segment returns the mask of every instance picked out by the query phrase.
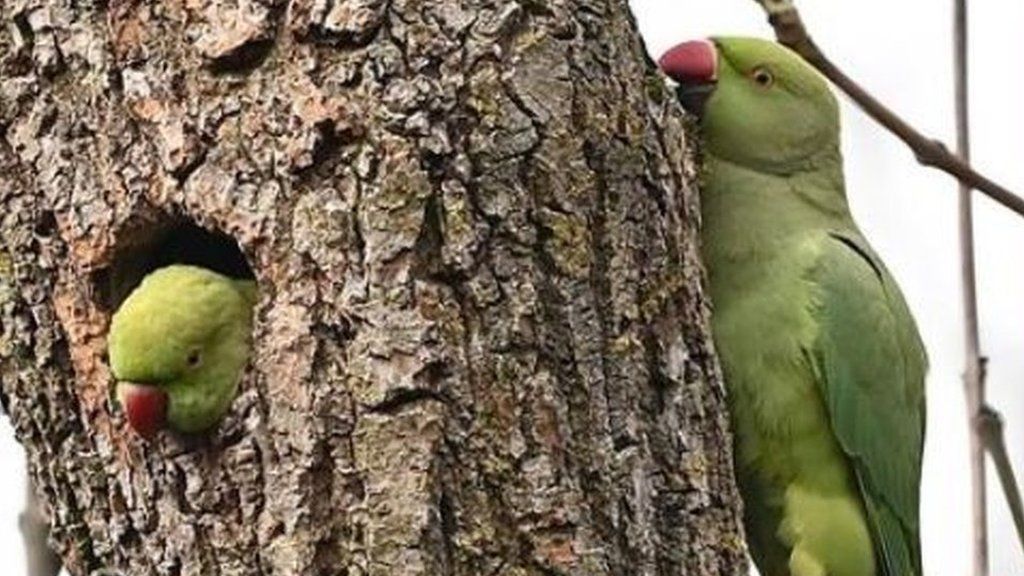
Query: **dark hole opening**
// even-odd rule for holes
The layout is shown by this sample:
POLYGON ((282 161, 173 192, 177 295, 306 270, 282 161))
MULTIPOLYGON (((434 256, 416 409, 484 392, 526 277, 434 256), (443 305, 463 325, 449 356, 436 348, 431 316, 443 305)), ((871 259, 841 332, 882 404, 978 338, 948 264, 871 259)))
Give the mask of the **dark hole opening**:
POLYGON ((157 224, 141 234, 145 237, 119 253, 110 267, 96 273, 93 279, 100 305, 108 311, 114 311, 147 274, 155 270, 173 264, 189 264, 203 267, 234 278, 254 279, 254 274, 236 241, 226 234, 207 230, 187 221, 177 221, 161 225, 157 224))
POLYGON ((41 237, 51 237, 55 231, 57 226, 55 216, 52 211, 45 211, 40 215, 35 224, 34 230, 37 235, 41 237))

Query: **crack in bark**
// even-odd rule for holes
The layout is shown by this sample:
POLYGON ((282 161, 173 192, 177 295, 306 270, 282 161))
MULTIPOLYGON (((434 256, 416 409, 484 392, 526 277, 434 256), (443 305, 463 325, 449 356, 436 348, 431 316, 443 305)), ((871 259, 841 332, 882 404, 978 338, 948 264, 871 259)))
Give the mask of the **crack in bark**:
POLYGON ((389 415, 393 415, 408 409, 412 406, 422 402, 438 402, 444 404, 450 403, 443 395, 433 390, 418 388, 410 389, 396 389, 391 391, 386 399, 367 407, 367 411, 372 413, 389 415))

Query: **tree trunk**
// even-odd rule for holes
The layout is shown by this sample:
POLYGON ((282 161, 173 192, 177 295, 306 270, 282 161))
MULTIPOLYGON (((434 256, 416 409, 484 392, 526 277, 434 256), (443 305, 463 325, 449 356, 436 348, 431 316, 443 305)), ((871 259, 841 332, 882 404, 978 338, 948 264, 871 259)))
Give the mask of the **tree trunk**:
POLYGON ((30 473, 53 525, 51 538, 71 574, 254 575, 739 575, 745 568, 721 380, 712 350, 696 243, 697 201, 681 115, 645 54, 626 4, 620 0, 245 0, 89 1, 0 0, 0 240, 0 370, 4 404, 28 453, 30 473), (146 272, 170 262, 192 262, 259 281, 253 356, 230 414, 216 430, 199 438, 164 434, 150 445, 129 432, 112 396, 104 341, 111 313, 146 272))

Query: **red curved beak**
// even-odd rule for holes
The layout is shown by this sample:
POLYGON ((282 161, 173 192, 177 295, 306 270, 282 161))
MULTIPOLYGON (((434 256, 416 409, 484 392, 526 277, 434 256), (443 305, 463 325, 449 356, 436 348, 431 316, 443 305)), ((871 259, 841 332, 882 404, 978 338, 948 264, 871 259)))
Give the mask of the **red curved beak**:
POLYGON ((704 103, 713 91, 718 78, 718 54, 714 43, 709 40, 697 40, 682 43, 675 46, 662 55, 658 62, 662 71, 679 85, 678 90, 680 101, 687 110, 698 114, 702 109, 704 103))
POLYGON ((121 382, 117 384, 116 392, 118 399, 125 411, 130 427, 144 439, 151 440, 156 436, 157 432, 165 426, 168 401, 168 396, 164 391, 156 387, 128 382, 121 382))
POLYGON ((663 54, 658 62, 665 74, 680 84, 704 84, 711 83, 717 80, 717 51, 714 44, 709 40, 696 40, 682 43, 675 46, 663 54))

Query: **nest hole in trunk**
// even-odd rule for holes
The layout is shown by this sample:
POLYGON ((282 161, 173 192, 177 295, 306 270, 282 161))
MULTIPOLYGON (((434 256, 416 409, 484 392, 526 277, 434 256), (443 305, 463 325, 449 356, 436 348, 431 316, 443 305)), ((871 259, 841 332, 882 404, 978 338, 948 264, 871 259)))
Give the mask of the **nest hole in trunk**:
POLYGON ((254 279, 255 275, 239 245, 231 236, 218 231, 207 230, 187 220, 179 219, 163 223, 149 224, 144 231, 135 231, 140 236, 116 254, 111 265, 96 273, 93 279, 94 293, 101 308, 113 313, 145 276, 157 269, 173 264, 189 264, 203 267, 234 278, 254 279))

